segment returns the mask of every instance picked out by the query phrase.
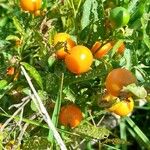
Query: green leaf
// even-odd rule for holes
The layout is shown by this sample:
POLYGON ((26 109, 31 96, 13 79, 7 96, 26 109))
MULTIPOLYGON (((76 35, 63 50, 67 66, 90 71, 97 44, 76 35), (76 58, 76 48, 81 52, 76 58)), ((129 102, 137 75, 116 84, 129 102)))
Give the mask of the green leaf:
POLYGON ((0 90, 5 88, 8 84, 9 83, 5 80, 0 80, 0 90))
POLYGON ((107 71, 111 68, 105 68, 107 67, 103 65, 105 64, 101 64, 99 65, 95 68, 92 70, 92 69, 88 72, 80 76, 76 76, 73 74, 71 74, 65 75, 64 84, 66 85, 77 84, 75 83, 85 82, 91 80, 93 80, 98 77, 99 78, 103 77, 107 75, 107 71))
POLYGON ((28 149, 37 150, 44 150, 45 148, 45 150, 50 148, 51 146, 50 142, 48 141, 46 137, 38 136, 33 136, 31 137, 26 140, 25 141, 22 146, 24 150, 30 150, 28 149))
POLYGON ((149 36, 146 31, 147 31, 147 27, 149 22, 150 14, 150 13, 148 14, 145 13, 141 19, 142 26, 143 32, 143 40, 147 47, 150 49, 150 40, 149 36))
POLYGON ((89 45, 93 44, 96 40, 101 39, 103 39, 106 34, 105 35, 104 24, 104 11, 103 7, 102 2, 101 0, 86 0, 83 6, 82 10, 83 10, 81 18, 80 17, 81 23, 81 30, 82 30, 79 36, 85 43, 89 43, 89 45))
POLYGON ((49 67, 53 67, 52 66, 56 60, 56 57, 53 55, 51 55, 48 59, 48 63, 49 67))
MULTIPOLYGON (((46 100, 48 99, 48 96, 46 92, 41 90, 40 91, 39 89, 38 94, 40 97, 44 105, 46 104, 46 100)), ((38 110, 34 102, 33 101, 32 99, 31 104, 30 106, 33 111, 38 112, 38 110)))
POLYGON ((83 14, 81 20, 81 28, 82 30, 87 26, 90 24, 90 11, 92 6, 90 5, 92 5, 92 1, 90 0, 86 0, 83 6, 83 14))
POLYGON ((49 94, 53 97, 54 96, 55 97, 59 88, 59 79, 54 73, 50 73, 46 75, 45 78, 46 84, 45 82, 46 92, 47 90, 49 94))
POLYGON ((146 75, 142 69, 141 68, 137 68, 135 71, 135 74, 137 78, 140 82, 144 82, 145 80, 146 75))
POLYGON ((144 13, 145 6, 145 2, 139 2, 141 3, 137 5, 139 6, 135 7, 136 8, 134 12, 132 13, 134 14, 131 14, 130 22, 134 22, 135 21, 141 17, 142 17, 142 16, 144 13))
POLYGON ((75 102, 76 98, 75 95, 76 94, 72 92, 74 91, 70 88, 68 87, 70 86, 66 87, 63 91, 63 92, 65 95, 65 99, 71 100, 71 102, 75 102))
POLYGON ((25 62, 21 62, 21 66, 22 64, 28 72, 29 70, 29 72, 31 76, 37 83, 40 87, 42 90, 43 88, 43 84, 42 79, 38 71, 32 66, 25 62))
MULTIPOLYGON (((115 145, 117 145, 121 144, 125 146, 127 146, 127 144, 132 144, 127 141, 121 138, 122 139, 116 138, 110 138, 112 139, 107 139, 103 142, 102 143, 102 144, 106 144, 109 143, 110 144, 111 143, 115 145)), ((111 149, 115 149, 117 148, 113 148, 111 149)), ((117 149, 117 150, 121 150, 120 149, 117 149)), ((125 149, 121 149, 122 150, 123 150, 125 149)))
POLYGON ((6 24, 8 20, 8 17, 3 17, 2 19, 1 17, 0 23, 0 27, 4 27, 6 24))
POLYGON ((123 91, 128 91, 134 94, 136 97, 141 98, 146 98, 147 94, 147 92, 143 86, 140 86, 142 87, 135 85, 137 84, 131 84, 125 87, 123 87, 123 91))
POLYGON ((128 124, 129 128, 128 126, 128 129, 131 134, 137 141, 142 147, 145 146, 145 149, 150 149, 150 142, 148 138, 141 130, 133 121, 131 118, 127 117, 125 119, 128 124))
POLYGON ((30 106, 33 111, 38 112, 38 110, 33 100, 32 99, 30 106))
POLYGON ((17 36, 13 35, 10 35, 6 37, 6 40, 10 41, 8 40, 15 40, 13 41, 20 40, 17 36))
POLYGON ((117 51, 117 50, 121 45, 123 42, 123 40, 118 40, 114 46, 113 47, 111 51, 112 51, 111 55, 111 59, 117 51))
POLYGON ((135 7, 138 2, 139 1, 141 0, 133 0, 135 1, 130 1, 130 3, 128 5, 128 10, 131 14, 132 13, 134 12, 136 7, 135 7))
POLYGON ((13 86, 13 84, 11 83, 7 85, 6 81, 7 82, 8 81, 2 80, 1 81, 2 85, 0 89, 0 100, 13 86), (3 87, 3 88, 2 89, 2 87, 3 87))
POLYGON ((4 134, 1 130, 0 132, 0 150, 1 150, 5 147, 3 147, 3 141, 4 137, 3 134, 4 134))
POLYGON ((111 132, 107 129, 103 127, 98 127, 88 124, 81 124, 80 126, 74 129, 74 131, 78 134, 80 134, 87 137, 87 136, 95 139, 99 139, 99 140, 107 138, 110 134, 111 132))
MULTIPOLYGON (((64 74, 62 74, 60 85, 59 91, 58 94, 55 105, 54 110, 52 116, 52 121, 56 128, 58 124, 58 122, 59 114, 61 106, 62 97, 63 87, 64 74)), ((49 133, 48 137, 49 141, 52 141, 53 143, 53 135, 51 131, 49 131, 49 133)))
POLYGON ((29 95, 31 94, 31 89, 27 87, 28 88, 23 88, 22 91, 24 94, 29 95))
POLYGON ((16 28, 19 32, 20 33, 23 35, 25 34, 24 29, 20 22, 19 21, 16 16, 14 17, 13 18, 13 22, 16 28))
POLYGON ((126 61, 125 64, 126 62, 125 67, 126 69, 131 70, 132 64, 132 55, 130 50, 126 48, 124 55, 125 61, 126 61))

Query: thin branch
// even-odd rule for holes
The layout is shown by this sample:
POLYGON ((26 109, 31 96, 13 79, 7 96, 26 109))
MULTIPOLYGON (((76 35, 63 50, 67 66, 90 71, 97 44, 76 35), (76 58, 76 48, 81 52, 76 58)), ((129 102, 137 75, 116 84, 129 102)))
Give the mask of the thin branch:
MULTIPOLYGON (((29 123, 25 123, 18 137, 18 143, 16 148, 20 146, 18 145, 21 145, 21 142, 24 134, 26 130, 29 125, 29 123)), ((36 115, 35 114, 28 119, 32 120, 36 118, 36 115)))
POLYGON ((25 102, 24 100, 24 104, 23 102, 22 106, 20 106, 8 120, 1 126, 0 131, 1 133, 7 125, 8 125, 11 120, 13 120, 13 119, 22 109, 22 107, 23 109, 25 105, 30 101, 29 98, 29 97, 27 97, 28 99, 27 98, 25 102))
POLYGON ((53 134, 61 149, 62 150, 67 150, 67 149, 64 143, 56 129, 55 126, 54 126, 52 121, 45 107, 44 106, 44 105, 41 100, 33 85, 29 76, 23 66, 21 66, 21 69, 31 89, 39 105, 39 107, 42 113, 42 116, 45 121, 48 125, 49 129, 51 129, 53 134))

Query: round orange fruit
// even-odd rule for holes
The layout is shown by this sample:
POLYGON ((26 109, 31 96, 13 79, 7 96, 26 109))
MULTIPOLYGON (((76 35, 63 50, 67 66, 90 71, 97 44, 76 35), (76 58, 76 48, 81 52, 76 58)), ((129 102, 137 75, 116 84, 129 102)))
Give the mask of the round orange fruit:
POLYGON ((61 108, 61 110, 59 116, 59 120, 60 124, 64 125, 65 126, 69 126, 73 128, 79 125, 83 118, 82 113, 79 107, 74 104, 69 104, 64 106, 61 108))
POLYGON ((136 78, 129 70, 121 68, 116 68, 118 69, 114 69, 107 75, 106 80, 106 88, 108 92, 109 93, 114 96, 118 96, 124 85, 125 86, 126 86, 133 83, 136 83, 137 79, 136 81, 136 78))
POLYGON ((21 8, 25 11, 32 12, 36 11, 40 9, 42 5, 42 0, 20 0, 20 4, 21 8))
POLYGON ((88 71, 89 70, 91 65, 92 65, 93 60, 93 56, 90 50, 86 47, 81 45, 76 45, 78 46, 73 47, 68 53, 65 58, 65 62, 66 66, 70 72, 71 71, 73 73, 77 74, 81 74, 88 71))
POLYGON ((67 53, 67 52, 68 51, 75 46, 76 44, 71 38, 69 34, 65 33, 57 33, 54 37, 54 45, 55 45, 59 43, 63 43, 61 47, 61 48, 56 51, 56 55, 58 59, 64 59, 67 53), (65 49, 66 48, 67 51, 66 52, 65 49))
POLYGON ((109 111, 114 113, 120 116, 126 116, 132 112, 134 108, 134 102, 132 98, 130 96, 129 98, 116 103, 108 109, 109 111))

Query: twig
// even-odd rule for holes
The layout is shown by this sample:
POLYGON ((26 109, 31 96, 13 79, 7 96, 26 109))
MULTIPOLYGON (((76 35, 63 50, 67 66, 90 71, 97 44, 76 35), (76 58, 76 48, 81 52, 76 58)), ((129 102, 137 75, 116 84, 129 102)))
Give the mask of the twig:
POLYGON ((13 120, 13 119, 22 109, 30 100, 28 99, 25 101, 24 102, 22 105, 21 107, 20 105, 20 109, 19 107, 12 116, 1 126, 0 131, 1 133, 7 125, 8 125, 11 120, 13 120))
POLYGON ((93 117, 91 113, 91 110, 88 111, 88 112, 90 116, 92 122, 95 127, 96 125, 96 124, 93 117))
MULTIPOLYGON (((20 144, 21 146, 21 142, 24 134, 26 130, 29 125, 29 123, 25 123, 18 137, 18 142, 17 147, 13 147, 15 148, 19 147, 20 144)), ((31 120, 35 119, 36 117, 35 113, 34 115, 29 118, 31 120)))
POLYGON ((105 116, 106 115, 103 115, 99 122, 98 121, 97 126, 99 126, 103 120, 105 116))
POLYGON ((39 107, 42 113, 42 116, 45 121, 48 125, 49 129, 51 129, 53 134, 61 149, 62 150, 67 150, 67 149, 64 143, 56 129, 55 126, 54 126, 52 121, 48 113, 41 100, 33 85, 29 76, 23 66, 21 66, 21 69, 31 89, 39 105, 39 107))
POLYGON ((83 139, 78 145, 74 147, 72 145, 73 150, 75 150, 79 148, 86 140, 87 139, 83 139))

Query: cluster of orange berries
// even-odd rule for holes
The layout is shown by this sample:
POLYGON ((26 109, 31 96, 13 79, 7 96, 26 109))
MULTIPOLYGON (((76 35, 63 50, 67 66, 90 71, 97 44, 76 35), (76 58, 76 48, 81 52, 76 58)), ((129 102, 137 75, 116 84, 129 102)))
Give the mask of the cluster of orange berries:
MULTIPOLYGON (((110 42, 103 44, 101 42, 97 42, 92 46, 91 50, 86 47, 82 45, 76 45, 76 44, 72 39, 70 35, 66 33, 57 33, 54 37, 54 46, 61 45, 56 51, 56 55, 58 59, 61 59, 65 61, 66 66, 68 70, 75 74, 81 74, 88 71, 90 68, 92 64, 93 60, 93 54, 95 58, 101 58, 107 54, 113 47, 114 46, 114 42, 110 42)), ((111 71, 108 75, 106 79, 106 87, 107 91, 109 94, 107 94, 107 98, 105 97, 107 101, 110 101, 117 98, 119 95, 123 87, 136 82, 136 79, 131 72, 125 69, 118 68, 111 71)), ((83 117, 81 111, 76 105, 72 104, 71 105, 67 105, 62 107, 59 118, 60 123, 66 126, 68 125, 71 127, 75 127, 79 124, 83 117)), ((125 116, 132 112, 133 111, 134 103, 133 99, 130 97, 128 97, 123 100, 118 99, 118 101, 107 110, 121 116, 125 116)), ((121 54, 125 51, 125 46, 123 42, 122 45, 118 48, 117 52, 121 54)))
MULTIPOLYGON (((110 42, 103 44, 101 42, 97 42, 92 46, 91 50, 86 47, 82 45, 76 45, 76 44, 72 39, 69 34, 65 33, 57 33, 54 37, 54 44, 55 46, 60 43, 62 43, 62 44, 61 48, 58 48, 56 52, 56 55, 58 59, 64 59, 65 61, 66 66, 68 69, 70 71, 75 74, 81 74, 90 70, 93 60, 93 54, 95 58, 101 58, 107 54, 113 47, 114 46, 114 42, 110 42)), ((120 47, 119 47, 117 51, 121 54, 124 52, 125 48, 125 46, 123 42, 120 47)))
MULTIPOLYGON (((106 42, 102 42, 98 41, 93 45, 91 49, 88 48, 82 45, 76 45, 75 41, 73 40, 69 34, 65 33, 59 33, 54 36, 54 45, 55 47, 59 47, 56 51, 56 55, 58 59, 63 59, 69 71, 75 74, 81 74, 86 72, 89 71, 93 61, 93 57, 99 59, 103 57, 112 49, 115 44, 115 42, 114 41, 106 42)), ((134 75, 129 71, 125 69, 119 68, 111 71, 106 78, 106 82, 105 83, 108 94, 103 97, 106 101, 110 101, 116 99, 118 100, 108 109, 108 110, 120 116, 125 116, 132 112, 134 107, 134 102, 131 96, 129 96, 121 100, 118 98, 123 88, 123 86, 126 86, 132 83, 136 83, 136 79, 134 75)), ((59 119, 60 123, 65 126, 75 127, 79 125, 83 117, 81 110, 77 105, 73 104, 69 104, 62 107, 60 112, 59 119)), ((36 16, 40 14, 40 10, 42 6, 42 0, 20 0, 20 5, 23 10, 32 13, 36 16)), ((125 45, 123 42, 120 47, 116 50, 119 54, 123 54, 123 53, 125 49, 125 45)), ((12 67, 7 70, 7 74, 10 75, 14 74, 14 71, 12 67)))
MULTIPOLYGON (((102 99, 106 101, 107 102, 114 101, 115 99, 115 103, 110 107, 108 109, 109 112, 112 112, 120 116, 126 116, 130 114, 133 111, 134 107, 134 101, 131 95, 129 94, 121 99, 119 98, 118 97, 122 90, 124 86, 126 86, 133 83, 136 83, 137 81, 135 77, 129 70, 121 68, 118 68, 113 70, 107 75, 105 85, 106 83, 106 88, 108 93, 105 96, 104 94, 102 99)), ((60 112, 59 119, 60 123, 65 126, 75 127, 78 126, 83 118, 81 110, 77 105, 73 104, 69 104, 62 107, 60 112)))
MULTIPOLYGON (((84 46, 80 45, 76 45, 76 44, 68 34, 64 33, 59 33, 54 36, 54 44, 57 48, 57 44, 62 43, 61 48, 59 47, 56 51, 56 55, 58 59, 63 59, 65 62, 66 66, 71 73, 80 74, 86 72, 89 70, 93 60, 93 53, 95 58, 101 58, 109 52, 112 48, 114 44, 113 42, 110 42, 103 45, 99 42, 97 42, 92 46, 91 50, 84 46)), ((119 68, 111 71, 108 75, 105 83, 108 94, 105 97, 106 101, 111 101, 115 99, 117 99, 117 100, 109 109, 108 107, 108 111, 112 112, 120 116, 125 116, 132 112, 134 107, 134 102, 131 96, 127 97, 124 98, 120 100, 118 97, 123 87, 133 83, 136 83, 136 79, 134 75, 128 70, 126 69, 119 68)), ((81 110, 76 105, 72 104, 71 105, 67 105, 62 107, 59 118, 60 123, 66 126, 68 125, 71 127, 76 127, 81 121, 83 117, 82 114, 81 110)), ((118 53, 123 53, 125 48, 124 42, 118 49, 118 53)))

